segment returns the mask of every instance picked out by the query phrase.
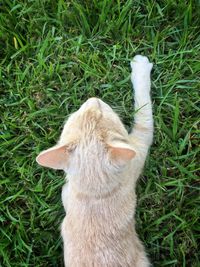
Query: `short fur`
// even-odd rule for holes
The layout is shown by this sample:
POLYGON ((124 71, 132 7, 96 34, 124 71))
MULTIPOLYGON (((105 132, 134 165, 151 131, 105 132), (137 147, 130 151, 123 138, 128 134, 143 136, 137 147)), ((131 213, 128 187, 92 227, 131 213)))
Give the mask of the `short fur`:
POLYGON ((145 253, 144 248, 135 231, 135 221, 134 217, 136 205, 136 197, 135 190, 136 182, 142 170, 149 147, 152 143, 153 131, 153 124, 150 94, 150 74, 152 67, 147 58, 137 55, 131 63, 132 71, 131 78, 135 92, 135 107, 136 111, 135 122, 132 132, 128 134, 125 128, 117 115, 109 106, 99 99, 92 98, 85 102, 78 111, 71 115, 65 125, 59 141, 56 146, 41 153, 37 158, 37 162, 41 165, 57 169, 62 169, 67 172, 68 182, 63 188, 62 195, 63 204, 66 211, 66 216, 62 224, 62 235, 64 243, 64 258, 66 267, 149 267, 150 263, 145 253))

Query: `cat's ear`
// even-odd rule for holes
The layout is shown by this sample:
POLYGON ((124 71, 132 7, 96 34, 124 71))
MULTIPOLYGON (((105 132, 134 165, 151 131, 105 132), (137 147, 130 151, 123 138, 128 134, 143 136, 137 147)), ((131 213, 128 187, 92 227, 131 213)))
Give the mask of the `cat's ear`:
POLYGON ((49 149, 45 150, 39 154, 36 158, 37 163, 42 166, 47 167, 54 169, 61 170, 65 169, 67 166, 70 154, 70 150, 69 150, 67 145, 57 145, 49 149))
POLYGON ((125 163, 129 161, 135 157, 136 153, 132 147, 130 145, 122 143, 118 143, 120 144, 113 144, 108 146, 109 153, 111 160, 121 163, 125 163))

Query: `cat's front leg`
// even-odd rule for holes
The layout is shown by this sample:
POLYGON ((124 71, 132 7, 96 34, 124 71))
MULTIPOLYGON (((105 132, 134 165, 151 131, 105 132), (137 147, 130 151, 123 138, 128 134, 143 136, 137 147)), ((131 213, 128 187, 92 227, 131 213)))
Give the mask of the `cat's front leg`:
POLYGON ((153 136, 153 126, 152 107, 150 95, 150 88, 151 84, 150 75, 153 64, 149 62, 148 58, 144 56, 138 55, 133 58, 131 65, 132 71, 131 76, 131 80, 133 85, 134 91, 135 110, 136 112, 134 119, 134 126, 132 131, 131 136, 137 140, 142 144, 146 146, 147 150, 150 145, 151 145, 153 136))
POLYGON ((62 190, 62 196, 61 194, 62 199, 62 203, 64 207, 66 214, 67 212, 67 206, 68 192, 68 188, 69 186, 67 182, 63 185, 62 190))

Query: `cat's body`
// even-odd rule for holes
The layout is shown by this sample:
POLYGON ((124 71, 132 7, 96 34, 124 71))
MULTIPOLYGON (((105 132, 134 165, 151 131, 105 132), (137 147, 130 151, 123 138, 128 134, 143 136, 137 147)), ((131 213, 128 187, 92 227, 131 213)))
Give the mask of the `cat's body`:
POLYGON ((65 125, 59 142, 57 146, 41 153, 37 159, 39 164, 57 169, 64 169, 68 174, 68 183, 63 188, 62 199, 66 212, 66 216, 62 224, 62 235, 64 243, 65 267, 149 267, 150 265, 142 245, 136 234, 134 216, 136 204, 135 186, 144 164, 148 149, 152 141, 153 131, 153 125, 150 94, 150 73, 152 66, 146 57, 136 56, 131 64, 133 73, 131 77, 135 91, 135 110, 140 109, 135 116, 135 124, 129 136, 119 118, 108 105, 99 99, 93 98, 84 103, 80 109, 69 118, 65 125))

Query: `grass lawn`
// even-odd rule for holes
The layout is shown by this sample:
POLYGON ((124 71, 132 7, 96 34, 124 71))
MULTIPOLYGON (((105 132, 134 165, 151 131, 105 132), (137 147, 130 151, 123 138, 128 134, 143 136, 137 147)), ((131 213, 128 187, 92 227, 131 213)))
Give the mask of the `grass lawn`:
POLYGON ((154 142, 142 176, 137 186, 138 204, 136 216, 137 222, 137 230, 146 247, 150 258, 154 266, 200 267, 200 253, 197 245, 200 240, 200 191, 198 174, 199 168, 199 135, 198 124, 199 120, 200 80, 200 1, 167 0, 159 1, 147 0, 127 1, 91 0, 86 1, 42 0, 4 0, 0 5, 0 73, 1 141, 0 148, 1 158, 0 181, 0 267, 32 266, 36 267, 63 266, 62 245, 60 234, 60 224, 65 214, 61 202, 61 188, 64 182, 64 172, 43 169, 36 164, 35 157, 40 151, 54 144, 59 136, 64 121, 69 114, 77 109, 88 98, 92 96, 100 97, 117 111, 129 129, 133 119, 132 92, 130 78, 130 60, 137 54, 147 55, 154 64, 152 76, 152 95, 154 106, 155 132, 154 142))

